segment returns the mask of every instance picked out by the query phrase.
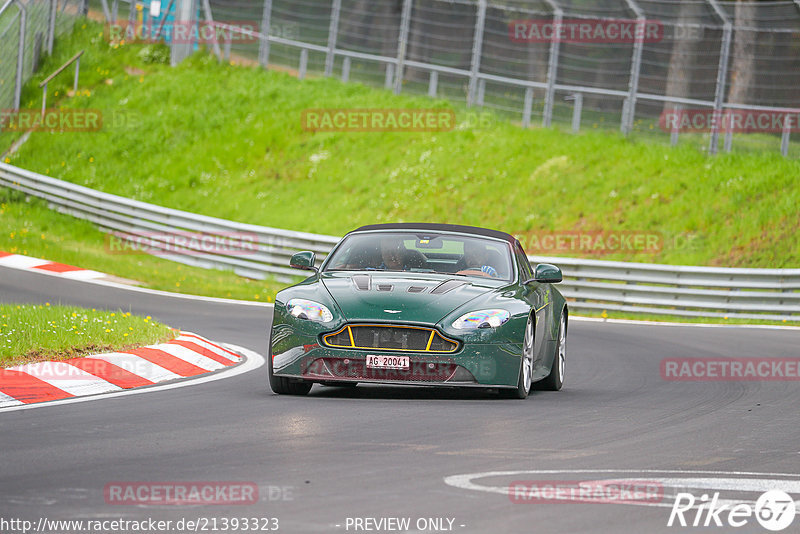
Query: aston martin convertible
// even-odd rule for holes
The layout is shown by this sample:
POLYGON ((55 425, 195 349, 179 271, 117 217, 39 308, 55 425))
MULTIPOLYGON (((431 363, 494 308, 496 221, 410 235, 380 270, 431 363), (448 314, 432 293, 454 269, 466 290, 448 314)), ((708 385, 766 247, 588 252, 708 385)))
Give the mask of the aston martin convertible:
POLYGON ((363 226, 345 235, 318 267, 312 251, 294 253, 289 265, 314 272, 310 277, 276 294, 269 347, 268 371, 271 390, 279 394, 307 395, 314 383, 332 386, 351 386, 366 383, 451 387, 474 387, 492 389, 507 397, 525 399, 532 389, 560 390, 564 381, 568 311, 566 300, 553 285, 563 280, 559 267, 541 262, 533 269, 518 240, 505 232, 468 226, 400 223, 363 226))

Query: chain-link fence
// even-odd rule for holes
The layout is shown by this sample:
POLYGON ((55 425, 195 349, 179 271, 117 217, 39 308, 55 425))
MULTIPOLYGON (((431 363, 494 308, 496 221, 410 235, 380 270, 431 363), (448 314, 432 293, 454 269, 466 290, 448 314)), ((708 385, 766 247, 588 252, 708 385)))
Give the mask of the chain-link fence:
POLYGON ((0 109, 19 109, 22 86, 37 69, 42 53, 51 53, 55 38, 71 30, 76 18, 85 12, 86 5, 85 0, 6 0, 0 8, 0 109))
POLYGON ((708 0, 508 0, 504 2, 474 0, 210 0, 211 18, 220 23, 251 22, 259 28, 258 41, 233 39, 225 48, 266 65, 288 67, 303 76, 309 73, 326 74, 401 91, 447 98, 493 109, 522 125, 571 125, 572 130, 617 127, 625 134, 654 135, 672 142, 695 142, 714 154, 719 149, 780 149, 785 155, 800 156, 800 145, 789 142, 798 133, 800 70, 800 0, 755 2, 708 0))

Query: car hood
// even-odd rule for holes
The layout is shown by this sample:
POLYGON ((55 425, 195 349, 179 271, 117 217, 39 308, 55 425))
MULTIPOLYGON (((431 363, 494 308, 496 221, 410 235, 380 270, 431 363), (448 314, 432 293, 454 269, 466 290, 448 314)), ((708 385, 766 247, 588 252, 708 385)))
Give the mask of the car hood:
POLYGON ((460 276, 424 275, 417 273, 396 273, 337 272, 323 273, 320 278, 348 322, 371 321, 435 324, 459 307, 476 298, 503 286, 502 282, 491 280, 484 281, 460 276))

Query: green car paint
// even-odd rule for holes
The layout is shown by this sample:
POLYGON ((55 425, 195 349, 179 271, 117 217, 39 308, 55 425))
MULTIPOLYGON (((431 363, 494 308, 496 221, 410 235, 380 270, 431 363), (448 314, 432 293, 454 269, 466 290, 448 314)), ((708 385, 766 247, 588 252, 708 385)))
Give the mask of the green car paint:
MULTIPOLYGON (((315 271, 308 279, 277 293, 270 339, 269 370, 271 387, 279 393, 307 393, 308 383, 317 382, 337 384, 363 382, 447 386, 520 389, 525 331, 529 318, 535 318, 532 381, 550 377, 557 359, 559 327, 562 315, 566 316, 566 301, 551 282, 561 281, 561 272, 557 267, 543 263, 532 270, 518 242, 504 233, 514 266, 510 280, 439 272, 366 270, 331 270, 326 268, 341 243, 335 247, 319 271, 314 266, 314 255, 310 252, 297 253, 292 260, 292 266, 315 271), (392 334, 410 332, 399 328, 415 329, 426 335, 431 329, 444 338, 457 342, 457 350, 447 353, 419 350, 409 350, 352 346, 330 346, 325 336, 366 324, 376 340, 388 331, 378 327, 393 326, 392 334), (453 323, 465 314, 480 310, 506 310, 509 319, 498 326, 465 330, 456 328, 453 323), (330 311, 331 321, 320 322, 292 315, 287 308, 289 300, 301 299, 322 305, 330 311), (369 355, 408 356, 410 369, 367 371, 363 364, 369 355), (438 293, 434 290, 439 286, 450 289, 438 293)), ((351 232, 348 236, 361 233, 404 232, 471 238, 477 229, 447 225, 376 225, 351 232)), ((481 239, 495 239, 492 234, 477 236, 481 239)))

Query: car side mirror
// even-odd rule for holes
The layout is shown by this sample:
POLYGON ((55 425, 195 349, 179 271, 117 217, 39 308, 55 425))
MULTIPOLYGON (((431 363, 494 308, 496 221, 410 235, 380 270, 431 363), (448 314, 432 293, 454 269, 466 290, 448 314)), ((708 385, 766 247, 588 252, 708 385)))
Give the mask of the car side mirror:
POLYGON ((318 270, 315 264, 315 253, 312 251, 302 251, 293 255, 290 260, 290 267, 299 269, 316 271, 318 270))
POLYGON ((564 279, 561 271, 558 267, 551 264, 542 263, 537 265, 534 273, 534 277, 532 281, 543 283, 559 283, 564 279))

